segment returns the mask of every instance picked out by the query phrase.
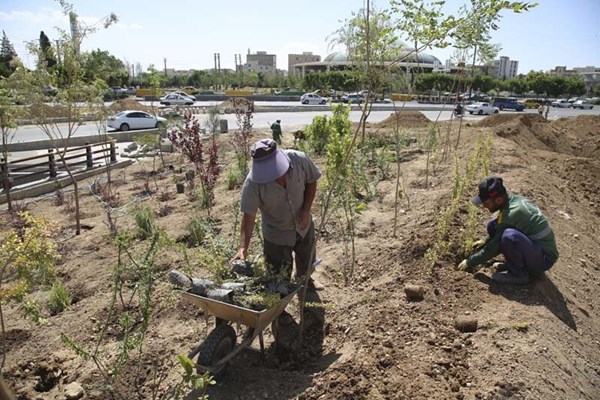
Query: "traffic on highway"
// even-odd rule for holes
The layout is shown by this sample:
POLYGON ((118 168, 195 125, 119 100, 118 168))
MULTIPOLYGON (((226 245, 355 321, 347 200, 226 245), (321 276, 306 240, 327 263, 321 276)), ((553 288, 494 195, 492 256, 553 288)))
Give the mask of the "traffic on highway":
MULTIPOLYGON (((265 112, 255 112, 253 119, 254 129, 267 129, 274 120, 281 119, 283 129, 297 129, 310 124, 314 117, 321 115, 332 115, 329 105, 307 106, 311 111, 302 111, 302 107, 297 102, 277 101, 256 101, 255 106, 285 108, 289 107, 289 111, 265 112), (314 107, 323 108, 319 111, 314 111, 314 107)), ((442 121, 452 118, 452 105, 424 104, 412 101, 410 102, 378 103, 378 111, 372 111, 368 118, 368 122, 379 122, 388 117, 395 110, 409 109, 414 110, 420 110, 428 119, 442 121)), ((38 127, 34 125, 20 125, 17 130, 13 142, 18 143, 47 139, 46 134, 38 127)), ((549 119, 555 119, 580 115, 598 115, 598 109, 588 109, 556 108, 552 107, 548 115, 549 119)), ((91 136, 98 135, 107 122, 98 122, 88 121, 81 124, 73 136, 91 136)), ((220 117, 228 122, 229 131, 237 128, 235 114, 224 114, 220 117)), ((200 110, 204 107, 208 108, 221 103, 217 101, 195 101, 194 106, 200 110)), ((359 121, 362 113, 357 105, 353 105, 350 114, 350 119, 355 122, 359 121)), ((467 114, 462 117, 464 121, 477 121, 488 116, 471 115, 467 114)), ((139 101, 144 106, 160 108, 159 102, 153 102, 139 101)), ((202 126, 206 120, 208 114, 198 114, 202 126)), ((513 110, 500 111, 500 114, 516 114, 521 113, 513 110)), ((537 113, 536 109, 525 109, 524 113, 537 113)), ((58 124, 59 129, 66 131, 67 124, 58 124)), ((115 129, 108 128, 107 132, 115 132, 115 129)), ((167 122, 167 126, 172 122, 167 122)))

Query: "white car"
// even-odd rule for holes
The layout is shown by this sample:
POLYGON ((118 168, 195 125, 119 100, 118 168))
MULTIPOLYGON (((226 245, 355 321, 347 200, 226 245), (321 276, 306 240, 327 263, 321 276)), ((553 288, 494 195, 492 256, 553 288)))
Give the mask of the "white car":
POLYGON ((107 126, 111 128, 125 132, 131 129, 146 129, 159 128, 166 123, 166 118, 155 116, 145 112, 136 110, 128 110, 126 111, 118 112, 116 115, 112 116, 107 119, 107 126))
POLYGON ((478 102, 480 103, 475 103, 468 105, 467 104, 466 111, 467 111, 471 114, 483 115, 484 114, 488 115, 492 114, 496 114, 500 111, 498 107, 494 107, 494 106, 488 103, 478 102))
POLYGON ((318 104, 323 105, 327 103, 327 99, 316 94, 312 93, 306 93, 302 95, 300 100, 302 104, 318 104))
POLYGON ((196 101, 196 97, 193 95, 187 93, 183 91, 179 90, 180 91, 175 91, 168 94, 177 94, 184 97, 187 97, 193 101, 196 101))
POLYGON ((160 99, 160 104, 167 105, 193 105, 195 100, 193 100, 187 95, 184 96, 179 93, 171 93, 161 98, 160 99))
POLYGON ((593 107, 593 105, 582 100, 577 100, 572 104, 572 108, 587 109, 592 109, 593 107))
POLYGON ((551 106, 561 108, 567 108, 571 107, 571 103, 567 102, 569 101, 565 99, 558 99, 555 101, 551 102, 551 106))

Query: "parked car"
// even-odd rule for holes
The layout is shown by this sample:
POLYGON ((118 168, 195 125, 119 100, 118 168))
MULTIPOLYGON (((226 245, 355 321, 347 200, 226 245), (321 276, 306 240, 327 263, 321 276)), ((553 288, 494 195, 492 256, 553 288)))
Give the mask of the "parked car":
POLYGON ((355 94, 349 94, 342 96, 340 100, 343 102, 348 103, 355 103, 360 104, 364 102, 364 98, 359 94, 357 93, 353 93, 355 94))
POLYGON ((557 99, 551 103, 551 106, 561 108, 567 108, 571 107, 571 103, 569 103, 567 99, 557 99))
POLYGON ((126 94, 131 96, 136 95, 136 93, 137 89, 135 87, 131 86, 125 90, 125 92, 126 94))
POLYGON ((483 93, 472 93, 470 96, 466 94, 461 98, 466 101, 479 102, 490 102, 490 98, 487 94, 483 93))
POLYGON ((194 96, 195 93, 198 93, 198 89, 192 86, 188 86, 181 88, 180 91, 189 95, 190 96, 194 96))
POLYGON ((194 100, 189 96, 184 96, 178 93, 172 93, 160 98, 160 104, 167 105, 193 105, 195 100, 194 100))
POLYGON ((125 131, 136 129, 144 129, 159 128, 166 123, 166 119, 161 117, 155 116, 145 112, 136 110, 128 110, 126 111, 119 112, 113 116, 108 117, 107 122, 107 126, 114 129, 125 131))
POLYGON ((593 107, 593 105, 584 101, 585 100, 577 100, 572 104, 572 108, 587 109, 592 109, 593 107))
POLYGON ((322 104, 320 105, 326 104, 327 100, 325 98, 313 93, 306 93, 302 95, 300 100, 302 104, 322 104))
POLYGON ((497 107, 501 110, 509 109, 513 109, 520 112, 524 110, 526 106, 523 104, 518 103, 516 99, 514 98, 505 98, 499 97, 494 99, 493 106, 497 107))
POLYGON ((479 102, 481 103, 474 103, 467 106, 466 109, 470 114, 475 114, 479 115, 488 114, 486 115, 494 114, 498 114, 500 110, 499 109, 499 108, 487 103, 479 102))
POLYGON ((311 93, 324 97, 336 97, 336 91, 332 89, 318 89, 314 91, 311 93))
POLYGON ((544 102, 543 100, 533 99, 524 99, 518 101, 519 104, 523 104, 526 108, 530 108, 537 109, 539 106, 544 104, 544 102))

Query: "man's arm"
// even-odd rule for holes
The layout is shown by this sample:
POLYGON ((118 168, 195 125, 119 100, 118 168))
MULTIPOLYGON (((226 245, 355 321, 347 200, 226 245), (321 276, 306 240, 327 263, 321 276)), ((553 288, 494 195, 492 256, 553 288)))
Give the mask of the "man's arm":
POLYGON ((238 251, 234 257, 231 261, 240 260, 245 260, 247 256, 247 251, 249 247, 255 223, 256 213, 243 213, 240 234, 240 247, 238 251))
POLYGON ((316 181, 305 185, 304 198, 303 204, 300 210, 298 217, 298 227, 302 230, 306 229, 310 222, 310 213, 312 205, 316 196, 317 185, 316 181))

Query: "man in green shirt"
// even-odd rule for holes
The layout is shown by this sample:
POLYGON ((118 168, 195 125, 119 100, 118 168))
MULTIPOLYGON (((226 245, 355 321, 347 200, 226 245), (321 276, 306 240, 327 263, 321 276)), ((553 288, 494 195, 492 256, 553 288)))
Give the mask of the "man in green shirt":
POLYGON ((500 177, 491 176, 480 181, 478 195, 471 200, 473 204, 482 205, 492 213, 498 212, 496 217, 489 221, 487 225, 488 237, 480 242, 481 248, 461 262, 458 268, 462 270, 474 267, 487 261, 502 253, 505 259, 505 263, 495 263, 496 271, 491 277, 495 280, 502 283, 522 285, 528 284, 531 276, 539 275, 551 268, 559 257, 554 234, 546 218, 537 206, 529 200, 520 196, 508 194, 500 177))
POLYGON ((275 123, 271 124, 270 129, 271 127, 273 140, 279 145, 283 144, 282 143, 281 136, 282 138, 281 122, 282 121, 278 119, 275 123))

